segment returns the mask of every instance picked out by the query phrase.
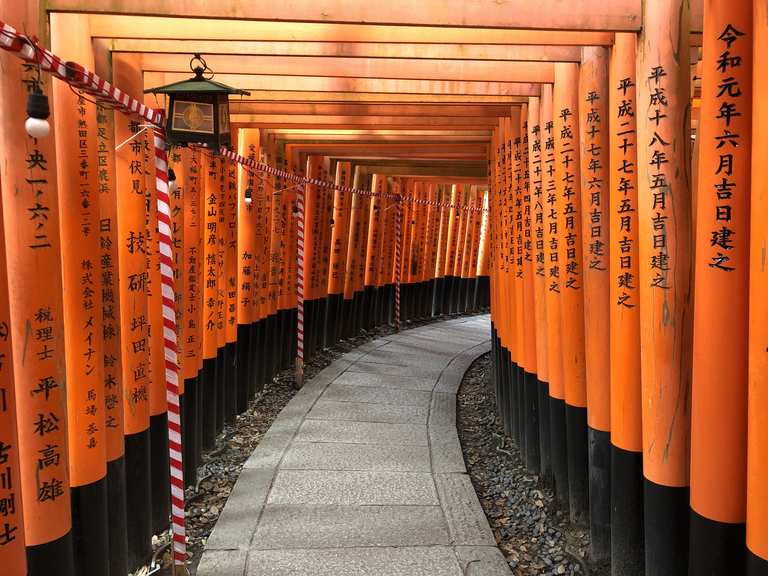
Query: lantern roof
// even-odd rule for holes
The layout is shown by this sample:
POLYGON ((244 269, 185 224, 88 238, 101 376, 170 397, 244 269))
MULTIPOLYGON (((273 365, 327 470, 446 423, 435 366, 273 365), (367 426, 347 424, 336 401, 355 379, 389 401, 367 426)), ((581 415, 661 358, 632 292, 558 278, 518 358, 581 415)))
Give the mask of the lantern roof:
POLYGON ((207 66, 199 54, 195 54, 190 64, 195 76, 189 79, 154 88, 147 89, 143 93, 162 94, 195 93, 250 95, 250 92, 229 86, 204 76, 206 71, 213 73, 207 66), (193 67, 192 64, 197 59, 202 65, 193 67))

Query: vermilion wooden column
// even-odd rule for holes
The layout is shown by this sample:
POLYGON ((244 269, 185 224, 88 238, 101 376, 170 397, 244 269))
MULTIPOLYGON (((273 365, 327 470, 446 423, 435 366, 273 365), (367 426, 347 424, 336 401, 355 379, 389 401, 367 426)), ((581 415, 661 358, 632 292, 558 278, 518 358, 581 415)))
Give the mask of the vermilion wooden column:
POLYGON ((555 131, 553 117, 553 85, 543 85, 541 96, 541 118, 543 149, 543 173, 545 237, 545 270, 547 286, 546 302, 547 310, 547 330, 549 397, 550 443, 555 495, 560 504, 565 507, 569 506, 567 451, 565 420, 565 388, 563 370, 561 326, 562 267, 560 263, 560 226, 558 214, 558 200, 556 177, 555 131))
POLYGON ((584 293, 584 318, 589 460, 589 493, 591 542, 590 557, 595 561, 607 561, 610 556, 610 356, 606 352, 609 348, 609 294, 608 249, 609 240, 608 201, 608 55, 605 47, 583 47, 579 81, 579 122, 581 141, 580 149, 582 197, 581 204, 584 293))
MULTIPOLYGON (((328 339, 331 344, 335 343, 341 336, 341 327, 343 323, 344 316, 351 313, 350 309, 344 309, 344 284, 350 222, 350 212, 352 197, 351 193, 337 189, 333 193, 333 213, 330 261, 329 267, 328 292, 329 296, 327 325, 329 330, 328 339)), ((350 162, 338 162, 336 165, 335 184, 341 187, 346 187, 350 186, 352 178, 350 162)))
POLYGON ((611 477, 611 572, 613 576, 644 576, 643 486, 641 404, 639 279, 637 148, 637 115, 639 111, 636 98, 636 35, 632 33, 617 33, 611 53, 609 91, 608 127, 610 131, 610 191, 609 195, 610 247, 610 327, 611 477))
POLYGON ((239 195, 237 181, 238 165, 231 162, 224 162, 226 192, 225 190, 225 224, 226 228, 225 247, 226 256, 224 273, 225 301, 225 419, 227 423, 233 422, 237 413, 238 372, 237 353, 238 348, 237 337, 237 305, 239 261, 238 242, 238 213, 239 195))
MULTIPOLYGON (((65 83, 56 82, 52 88, 56 122, 56 145, 62 250, 61 259, 64 312, 64 345, 66 349, 68 440, 76 573, 94 576, 108 571, 108 521, 106 463, 106 444, 104 404, 103 351, 102 287, 98 256, 100 244, 98 235, 100 198, 97 186, 96 131, 96 106, 77 96, 65 83)), ((51 19, 53 51, 88 68, 94 67, 86 16, 56 13, 51 19)))
MULTIPOLYGON (((122 360, 123 378, 123 407, 125 438, 125 457, 127 504, 128 568, 132 570, 141 564, 151 552, 151 486, 150 471, 149 390, 151 379, 151 368, 149 362, 149 325, 147 256, 150 246, 147 236, 146 175, 144 171, 144 149, 147 145, 145 132, 139 136, 139 122, 124 115, 115 114, 115 140, 119 143, 135 137, 116 152, 117 220, 122 360)), ((140 59, 138 55, 113 55, 113 82, 129 93, 141 93, 140 59)))
MULTIPOLYGON (((104 334, 103 351, 104 404, 107 451, 107 476, 109 531, 109 573, 127 573, 127 550, 125 449, 123 408, 125 400, 123 392, 124 386, 121 345, 119 266, 117 198, 117 188, 115 172, 115 127, 114 112, 105 108, 98 108, 96 113, 99 211, 99 267, 102 284, 102 313, 104 334)), ((112 77, 110 55, 100 46, 94 53, 96 74, 111 81, 112 77)))
POLYGON ((727 3, 706 1, 704 7, 701 113, 697 136, 699 147, 695 264, 695 279, 691 429, 691 501, 690 574, 722 575, 744 572, 745 556, 748 373, 749 219, 752 87, 752 1, 735 0, 727 3))
POLYGON ((381 212, 382 200, 382 193, 385 189, 384 183, 385 176, 374 173, 372 190, 378 193, 372 197, 370 202, 369 223, 365 261, 365 271, 364 292, 365 296, 364 319, 364 328, 369 329, 375 325, 374 318, 379 251, 379 247, 381 240, 381 228, 382 216, 381 212))
POLYGON ((215 160, 203 157, 204 187, 202 192, 204 217, 203 283, 202 298, 203 303, 202 318, 202 353, 203 361, 202 370, 203 402, 201 406, 203 423, 202 432, 202 449, 209 449, 214 446, 216 433, 215 424, 217 408, 216 379, 217 334, 218 261, 219 257, 217 248, 219 231, 218 215, 219 211, 219 188, 217 184, 217 166, 215 160))
POLYGON ((689 155, 690 137, 687 120, 689 101, 689 2, 685 0, 658 0, 643 4, 643 30, 639 37, 637 49, 638 149, 638 217, 640 272, 639 278, 643 404, 643 433, 645 492, 646 575, 681 574, 687 570, 691 327, 691 283, 692 245, 689 155))
MULTIPOLYGON (((17 413, 12 362, 3 362, 0 366, 0 444, 2 448, 3 467, 0 473, 0 498, 5 504, 2 526, 0 530, 0 564, 12 574, 26 574, 27 570, 21 488, 20 453, 17 429, 17 413)), ((0 325, 3 334, 0 338, 0 352, 3 358, 12 358, 9 305, 6 260, 2 215, 2 203, 0 203, 0 238, 3 242, 0 246, 0 325)), ((0 191, 2 188, 2 179, 0 179, 0 191)))
POLYGON ((559 249, 562 293, 561 323, 563 370, 565 389, 568 460, 569 497, 571 522, 584 524, 588 518, 589 499, 588 492, 587 405, 584 336, 584 279, 581 237, 581 191, 579 151, 578 96, 579 65, 570 63, 556 63, 553 103, 556 162, 555 171, 560 242, 559 249))
POLYGON ((544 172, 542 143, 541 102, 539 97, 530 97, 528 104, 530 215, 530 233, 534 302, 535 344, 537 387, 538 432, 540 459, 540 473, 546 482, 551 481, 550 429, 549 418, 549 387, 546 300, 547 296, 545 212, 546 200, 544 189, 544 172))
POLYGON ((523 244, 524 240, 523 219, 526 176, 528 168, 525 158, 527 154, 527 143, 523 143, 527 136, 527 103, 520 106, 520 117, 512 120, 517 124, 512 128, 515 130, 511 148, 513 172, 512 181, 514 193, 513 214, 513 253, 515 320, 513 327, 515 334, 514 352, 517 364, 516 377, 516 403, 518 422, 518 441, 522 457, 526 460, 528 420, 532 416, 527 409, 526 400, 526 381, 525 376, 527 359, 525 355, 526 338, 525 331, 523 244))
POLYGON ((518 237, 520 244, 519 248, 521 273, 523 344, 522 348, 523 362, 523 391, 525 415, 525 458, 528 469, 536 474, 540 472, 539 404, 537 368, 534 279, 534 249, 532 237, 532 214, 529 154, 531 138, 529 121, 533 113, 538 117, 538 110, 531 111, 528 103, 521 107, 521 128, 520 163, 522 179, 519 210, 521 229, 518 237))
POLYGON ((203 221, 203 200, 201 193, 203 182, 203 168, 200 150, 189 150, 182 151, 184 171, 176 174, 183 188, 184 219, 182 273, 182 285, 184 290, 183 333, 184 337, 182 371, 185 389, 184 411, 182 427, 184 454, 183 461, 185 465, 184 474, 185 481, 189 486, 197 482, 197 468, 200 460, 202 428, 202 403, 201 399, 203 382, 199 375, 202 363, 202 272, 204 268, 202 227, 203 221))
POLYGON ((437 241, 437 252, 434 272, 436 279, 436 283, 434 301, 434 311, 435 315, 441 315, 445 312, 444 305, 446 285, 445 272, 445 261, 446 257, 448 229, 450 217, 450 209, 448 206, 450 202, 451 192, 451 185, 442 185, 441 199, 442 205, 440 209, 440 218, 439 231, 437 241))
POLYGON ((752 576, 768 576, 768 460, 765 456, 768 451, 768 421, 765 408, 768 403, 768 344, 768 302, 764 296, 768 291, 768 271, 764 266, 763 249, 768 243, 768 227, 765 216, 768 212, 768 183, 764 158, 768 157, 768 109, 764 98, 759 97, 768 90, 768 77, 765 72, 768 61, 768 5, 761 2, 754 2, 754 30, 753 93, 758 96, 753 98, 752 115, 751 212, 750 238, 749 315, 748 465, 747 482, 747 575, 752 576))
MULTIPOLYGON (((238 216, 237 253, 238 272, 237 279, 238 294, 236 307, 237 313, 237 411, 242 412, 247 409, 249 398, 249 380, 252 374, 251 334, 251 325, 256 321, 258 312, 258 303, 253 301, 257 293, 257 253, 259 246, 256 242, 256 202, 264 204, 266 191, 256 185, 256 178, 242 166, 238 166, 238 193, 237 212, 238 216), (250 202, 245 201, 250 196, 250 202)), ((260 132, 254 129, 240 129, 238 133, 238 153, 246 158, 259 159, 260 132)), ((261 236, 260 242, 264 242, 265 238, 261 236)))

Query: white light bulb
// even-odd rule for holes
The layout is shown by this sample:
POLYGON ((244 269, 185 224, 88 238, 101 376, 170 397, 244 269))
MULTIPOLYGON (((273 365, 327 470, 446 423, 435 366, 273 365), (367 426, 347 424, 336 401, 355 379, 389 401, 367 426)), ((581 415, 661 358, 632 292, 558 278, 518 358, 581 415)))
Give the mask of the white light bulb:
POLYGON ((245 204, 247 205, 251 205, 252 203, 252 199, 250 196, 246 196, 244 199, 245 204))
POLYGON ((176 180, 172 180, 168 181, 168 190, 169 194, 174 194, 178 188, 178 185, 176 180))
POLYGON ((48 136, 50 132, 50 126, 48 120, 29 117, 25 123, 26 132, 33 138, 43 138, 48 136))

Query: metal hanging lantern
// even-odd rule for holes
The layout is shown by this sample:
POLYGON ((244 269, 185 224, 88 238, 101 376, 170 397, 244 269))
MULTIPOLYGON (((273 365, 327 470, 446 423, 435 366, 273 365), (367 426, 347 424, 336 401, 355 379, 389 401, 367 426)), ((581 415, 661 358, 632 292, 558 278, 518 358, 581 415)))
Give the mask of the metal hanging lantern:
POLYGON ((196 76, 190 79, 155 88, 148 89, 144 93, 165 94, 169 97, 167 129, 166 127, 168 143, 174 145, 204 144, 217 153, 221 145, 229 147, 231 143, 230 137, 229 94, 250 95, 247 91, 231 87, 212 80, 214 74, 200 54, 195 54, 190 61, 190 67, 196 76))

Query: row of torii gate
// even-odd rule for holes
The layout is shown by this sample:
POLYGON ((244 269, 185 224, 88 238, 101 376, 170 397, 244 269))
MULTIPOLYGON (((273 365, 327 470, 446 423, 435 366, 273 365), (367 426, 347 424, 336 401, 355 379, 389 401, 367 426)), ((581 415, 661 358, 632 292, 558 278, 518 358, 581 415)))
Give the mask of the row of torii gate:
MULTIPOLYGON (((762 138, 768 119, 760 97, 768 43, 768 6, 761 0, 706 1, 663 0, 560 3, 556 0, 504 3, 427 1, 414 7, 398 1, 373 9, 364 3, 295 1, 286 6, 234 2, 211 7, 201 0, 186 0, 166 9, 171 17, 194 18, 216 30, 217 19, 243 19, 289 27, 293 21, 338 24, 343 41, 380 43, 376 58, 325 59, 319 42, 317 60, 262 60, 256 71, 246 58, 231 61, 245 87, 265 90, 333 90, 367 94, 373 87, 391 95, 452 85, 455 93, 480 100, 493 88, 517 99, 500 118, 397 118, 397 105, 389 118, 335 118, 339 126, 401 130, 446 127, 490 129, 487 178, 494 372, 500 413, 530 467, 551 483, 573 522, 591 525, 593 560, 610 560, 612 574, 768 574, 768 397, 765 254, 766 236, 762 138), (468 48, 489 58, 473 69, 452 60, 449 43, 433 42, 422 49, 446 56, 437 62, 389 61, 399 43, 418 42, 420 27, 446 27, 445 37, 479 34, 489 46, 468 48), (566 39, 546 46, 547 39, 570 30, 581 30, 577 59, 566 39), (509 30, 538 45, 504 46, 509 30)), ((18 145, 20 105, 3 96, 0 143, 10 317, 27 321, 8 323, 14 346, 32 334, 44 336, 52 318, 41 303, 57 299, 56 283, 44 284, 45 270, 59 266, 59 253, 40 261, 40 247, 22 243, 9 232, 22 216, 34 219, 33 237, 43 245, 47 217, 36 193, 44 183, 45 160, 57 154, 40 146, 26 177, 28 198, 10 193, 6 176, 18 145)), ((121 18, 164 17, 151 1, 135 0, 105 4, 84 0, 52 0, 49 11, 94 13, 90 26, 101 27, 100 38, 117 36, 121 18)), ((137 96, 149 84, 175 79, 178 61, 167 55, 116 56, 114 83, 137 96)), ((309 114, 285 118, 257 101, 233 105, 233 124, 298 128, 317 123, 309 114)), ((47 37, 36 1, 23 8, 3 6, 0 15, 31 35, 47 37)), ((8 351, 20 391, 19 376, 37 378, 35 363, 56 352, 43 346, 32 361, 17 348, 8 351)), ((11 476, 0 476, 0 537, 9 535, 11 476)), ((31 558, 43 547, 56 552, 57 538, 38 529, 26 550, 31 558)), ((19 79, 4 75, 0 95, 19 94, 19 79)), ((122 37, 123 50, 141 52, 141 41, 122 37)), ((42 412, 41 435, 60 423, 42 412)), ((59 509, 39 507, 38 528, 59 509)), ((46 503, 57 488, 49 484, 35 499, 46 503)), ((61 53, 80 35, 58 37, 61 53)), ((77 45, 74 54, 94 54, 90 45, 77 45)), ((272 50, 267 33, 261 50, 272 50)), ((296 24, 296 37, 308 33, 296 24)))

